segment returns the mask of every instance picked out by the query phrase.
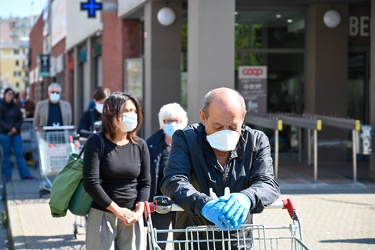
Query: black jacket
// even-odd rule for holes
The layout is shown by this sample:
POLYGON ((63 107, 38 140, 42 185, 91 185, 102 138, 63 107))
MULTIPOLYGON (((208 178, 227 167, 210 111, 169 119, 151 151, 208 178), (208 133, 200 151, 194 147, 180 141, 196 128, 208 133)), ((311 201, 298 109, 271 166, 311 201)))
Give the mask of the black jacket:
POLYGON ((23 120, 22 112, 21 112, 19 106, 14 103, 7 103, 4 101, 0 103, 0 133, 5 134, 7 134, 14 126, 17 130, 17 134, 21 132, 21 127, 23 120))
POLYGON ((174 133, 171 151, 167 167, 164 171, 164 178, 161 183, 161 191, 166 195, 172 198, 175 203, 183 208, 186 212, 177 212, 176 228, 185 228, 190 225, 203 225, 212 224, 201 215, 201 211, 204 205, 210 200, 209 193, 211 187, 218 197, 223 196, 225 187, 229 187, 231 193, 238 192, 244 193, 251 199, 252 203, 247 221, 244 223, 252 223, 252 213, 261 213, 265 207, 277 200, 280 194, 279 186, 274 179, 273 166, 273 162, 271 156, 271 150, 268 138, 263 132, 253 129, 247 126, 242 126, 241 136, 235 150, 230 153, 228 161, 227 167, 224 171, 218 163, 216 156, 206 138, 205 127, 201 124, 193 124, 182 130, 179 130, 174 133))
POLYGON ((101 128, 101 125, 97 127, 95 126, 95 122, 101 122, 101 113, 100 113, 94 108, 95 109, 91 109, 84 112, 80 120, 80 122, 77 131, 77 135, 78 133, 81 137, 88 138, 96 129, 96 132, 99 132, 101 128))
POLYGON ((154 196, 156 195, 158 190, 159 166, 162 152, 164 148, 163 146, 165 145, 164 138, 164 131, 161 129, 155 133, 148 138, 146 142, 147 142, 148 147, 150 155, 150 161, 151 181, 151 185, 149 201, 152 201, 154 196))

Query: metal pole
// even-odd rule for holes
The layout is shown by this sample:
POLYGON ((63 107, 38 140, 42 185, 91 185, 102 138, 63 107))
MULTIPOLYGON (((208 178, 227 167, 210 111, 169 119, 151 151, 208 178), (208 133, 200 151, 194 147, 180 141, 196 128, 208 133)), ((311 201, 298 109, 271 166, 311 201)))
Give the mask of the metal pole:
POLYGON ((278 173, 279 159, 279 132, 276 128, 275 133, 275 178, 277 181, 278 177, 278 173))
POLYGON ((353 162, 353 182, 356 182, 357 180, 357 159, 356 154, 357 156, 357 150, 356 145, 357 147, 357 142, 356 131, 354 130, 352 130, 352 144, 353 162))
POLYGON ((318 149, 317 144, 317 130, 314 130, 314 182, 318 181, 317 180, 318 167, 317 165, 318 161, 317 152, 318 149))
POLYGON ((308 138, 307 142, 308 150, 307 148, 308 152, 308 165, 311 165, 311 142, 310 133, 310 129, 308 129, 307 132, 307 140, 308 138))
POLYGON ((298 129, 299 132, 298 139, 299 157, 299 161, 301 164, 302 160, 302 148, 301 150, 302 146, 302 138, 301 140, 302 133, 302 129, 300 126, 298 129))

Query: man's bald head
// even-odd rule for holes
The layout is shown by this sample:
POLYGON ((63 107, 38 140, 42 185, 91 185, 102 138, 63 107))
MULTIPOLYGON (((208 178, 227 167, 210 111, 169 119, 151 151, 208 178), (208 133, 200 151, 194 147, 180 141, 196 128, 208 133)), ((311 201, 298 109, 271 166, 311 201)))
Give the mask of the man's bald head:
POLYGON ((241 112, 241 113, 246 112, 246 105, 244 99, 241 94, 237 91, 226 87, 221 87, 212 90, 208 92, 204 98, 202 110, 207 118, 208 118, 209 114, 209 109, 210 105, 214 103, 216 107, 216 105, 232 109, 236 109, 241 112))

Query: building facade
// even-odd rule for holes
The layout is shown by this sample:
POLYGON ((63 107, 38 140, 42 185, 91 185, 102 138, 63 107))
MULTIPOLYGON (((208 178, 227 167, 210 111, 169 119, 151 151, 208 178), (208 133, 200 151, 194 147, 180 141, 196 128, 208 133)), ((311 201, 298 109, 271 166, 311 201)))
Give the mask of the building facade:
POLYGON ((34 17, 18 18, 20 17, 10 17, 5 19, 0 19, 0 84, 1 88, 12 87, 17 92, 22 89, 26 89, 28 86, 28 52, 29 32, 34 23, 34 17))
MULTIPOLYGON (((375 0, 320 1, 302 0, 267 0, 263 1, 247 0, 204 0, 167 1, 137 0, 128 1, 103 0, 103 9, 97 12, 95 18, 88 18, 87 13, 72 5, 66 5, 66 0, 53 0, 50 9, 63 5, 65 10, 64 17, 51 11, 50 21, 53 33, 54 18, 58 17, 60 33, 56 34, 59 39, 51 43, 50 54, 56 57, 63 56, 64 66, 53 78, 65 83, 66 98, 73 103, 75 124, 86 107, 94 89, 99 86, 108 87, 113 91, 120 90, 135 94, 144 107, 144 124, 141 136, 146 138, 159 128, 157 116, 160 106, 170 102, 178 102, 184 105, 189 115, 189 123, 199 122, 199 113, 204 95, 212 88, 223 86, 239 89, 245 96, 250 114, 258 107, 268 113, 283 112, 298 115, 307 114, 319 114, 359 120, 363 124, 375 126, 375 83, 370 78, 370 73, 375 65, 375 42, 369 38, 375 28, 370 17, 375 8, 375 0), (242 66, 250 67, 247 73, 252 74, 261 68, 266 70, 266 86, 258 103, 246 95, 255 85, 248 81, 244 85, 239 70, 242 66), (159 12, 167 6, 169 14, 159 12), (65 30, 60 25, 66 21, 65 30)), ((346 161, 348 147, 335 146, 328 148, 322 146, 318 148, 321 161, 346 161)), ((337 142, 350 140, 350 132, 326 126, 319 134, 320 141, 337 142)), ((284 132, 289 141, 287 148, 293 148, 296 142, 294 138, 297 128, 289 127, 284 132)), ((373 153, 366 158, 370 167, 370 177, 375 180, 375 157, 373 153)))

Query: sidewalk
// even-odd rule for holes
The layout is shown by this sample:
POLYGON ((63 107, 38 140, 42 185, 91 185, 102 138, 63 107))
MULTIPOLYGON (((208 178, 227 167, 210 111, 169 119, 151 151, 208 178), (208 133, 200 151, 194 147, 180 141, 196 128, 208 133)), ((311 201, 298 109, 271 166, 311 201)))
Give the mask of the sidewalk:
MULTIPOLYGON (((366 183, 366 172, 362 167, 359 175, 359 182, 353 184, 350 173, 350 166, 334 166, 319 170, 319 178, 317 183, 312 183, 312 167, 299 165, 292 162, 285 162, 280 165, 279 174, 279 181, 282 193, 282 199, 291 198, 298 210, 305 234, 305 242, 312 249, 375 249, 375 183, 366 183)), ((13 181, 5 184, 6 192, 6 203, 9 220, 9 233, 12 238, 12 249, 85 249, 85 228, 79 228, 79 236, 74 240, 73 228, 76 217, 68 212, 67 216, 62 218, 53 218, 50 213, 49 206, 49 194, 39 198, 39 182, 21 181, 18 177, 18 171, 14 168, 13 181)), ((255 223, 272 225, 277 222, 290 223, 286 211, 268 211, 254 217, 255 223)), ((31 169, 33 176, 39 176, 38 169, 31 169)), ((77 217, 78 221, 83 217, 77 217)))
MULTIPOLYGON (((6 184, 6 203, 9 220, 9 233, 12 238, 12 243, 15 249, 85 249, 84 236, 84 228, 79 228, 79 236, 74 240, 74 221, 80 222, 81 217, 77 217, 69 213, 64 217, 60 218, 52 218, 49 207, 49 194, 39 198, 39 186, 40 182, 19 180, 17 169, 13 169, 13 181, 6 184)), ((39 170, 30 169, 33 175, 39 177, 39 170)))

